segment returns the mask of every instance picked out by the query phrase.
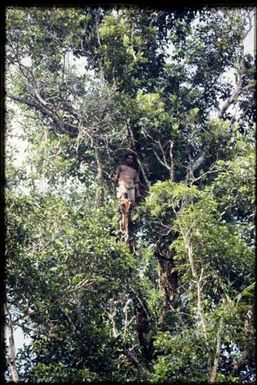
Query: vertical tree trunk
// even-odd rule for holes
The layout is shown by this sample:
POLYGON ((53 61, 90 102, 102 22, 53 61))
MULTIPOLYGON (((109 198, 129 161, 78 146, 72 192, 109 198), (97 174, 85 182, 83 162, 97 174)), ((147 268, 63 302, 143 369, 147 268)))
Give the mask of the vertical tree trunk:
POLYGON ((221 344, 221 338, 220 334, 221 330, 221 327, 220 327, 217 334, 216 344, 216 348, 215 355, 212 368, 210 369, 209 376, 209 383, 212 384, 216 382, 217 372, 219 360, 221 344))
POLYGON ((132 206, 131 201, 127 198, 123 198, 121 202, 120 213, 121 211, 120 230, 121 230, 123 234, 123 238, 125 242, 129 247, 131 253, 135 254, 135 247, 133 233, 133 225, 131 221, 131 212, 132 206))
POLYGON ((170 161, 170 177, 171 181, 174 181, 174 166, 173 151, 174 142, 172 141, 170 141, 170 147, 169 151, 170 161))
POLYGON ((100 157, 100 153, 98 148, 99 147, 95 146, 95 156, 97 168, 96 183, 97 183, 96 198, 96 206, 99 207, 103 205, 104 200, 104 196, 103 177, 103 170, 101 161, 100 157))
POLYGON ((147 303, 132 289, 132 297, 134 305, 134 312, 136 320, 137 329, 139 342, 141 347, 142 355, 148 362, 151 360, 152 350, 152 342, 151 338, 149 334, 151 330, 149 311, 148 312, 147 303))
POLYGON ((135 139, 135 136, 133 131, 130 126, 130 120, 127 120, 125 125, 127 132, 127 138, 128 148, 129 148, 131 152, 135 154, 137 158, 137 162, 145 182, 148 189, 150 188, 150 183, 146 175, 143 165, 140 160, 138 156, 138 155, 140 152, 140 145, 139 141, 135 139))
POLYGON ((128 148, 134 151, 136 150, 136 143, 133 131, 130 127, 130 120, 128 119, 125 124, 127 132, 127 136, 128 148))
POLYGON ((155 253, 159 263, 160 269, 160 283, 161 291, 163 292, 164 300, 162 312, 159 319, 161 325, 163 323, 167 312, 174 310, 176 303, 176 299, 178 283, 178 279, 177 274, 174 270, 175 265, 172 257, 168 251, 161 250, 158 248, 155 253))
POLYGON ((6 322, 9 338, 8 337, 9 342, 8 349, 9 347, 8 357, 7 361, 10 367, 12 377, 12 381, 16 383, 19 382, 19 376, 16 364, 16 353, 14 337, 14 327, 11 315, 6 305, 5 307, 8 318, 6 316, 6 322))
MULTIPOLYGON (((184 239, 185 243, 187 249, 189 262, 192 276, 195 282, 197 291, 197 305, 198 313, 200 317, 200 321, 202 329, 205 342, 206 349, 208 353, 207 365, 208 369, 208 373, 210 373, 211 369, 211 359, 212 359, 210 351, 208 336, 207 328, 204 310, 203 308, 202 293, 202 283, 203 268, 200 275, 198 275, 196 270, 194 257, 193 248, 190 240, 190 236, 189 235, 184 233, 182 229, 181 228, 181 232, 184 239)), ((216 378, 216 374, 215 372, 215 376, 216 378)))

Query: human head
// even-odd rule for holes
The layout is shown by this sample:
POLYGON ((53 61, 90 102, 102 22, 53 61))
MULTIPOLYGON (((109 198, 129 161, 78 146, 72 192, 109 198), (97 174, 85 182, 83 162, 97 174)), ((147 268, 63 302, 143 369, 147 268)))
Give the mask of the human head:
POLYGON ((130 153, 127 153, 124 158, 125 158, 125 163, 128 165, 133 165, 134 163, 134 155, 130 153))

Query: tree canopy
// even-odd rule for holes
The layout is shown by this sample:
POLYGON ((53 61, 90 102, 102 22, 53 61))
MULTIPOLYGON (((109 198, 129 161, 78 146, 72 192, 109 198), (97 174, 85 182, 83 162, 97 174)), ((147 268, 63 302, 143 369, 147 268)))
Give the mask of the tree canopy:
POLYGON ((51 382, 137 381, 172 383, 176 381, 255 383, 255 375, 254 244, 254 124, 255 120, 254 87, 254 57, 244 51, 244 41, 252 26, 252 8, 157 9, 135 6, 67 8, 9 7, 6 13, 6 109, 7 113, 6 148, 6 324, 10 337, 6 352, 6 376, 14 381, 51 382), (133 209, 132 218, 136 249, 133 254, 122 240, 118 226, 119 208, 111 176, 127 150, 135 155, 144 199, 133 209), (16 153, 11 140, 16 124, 28 144, 26 159, 18 165, 13 160, 16 153), (32 342, 15 353, 14 329, 19 326, 32 342))

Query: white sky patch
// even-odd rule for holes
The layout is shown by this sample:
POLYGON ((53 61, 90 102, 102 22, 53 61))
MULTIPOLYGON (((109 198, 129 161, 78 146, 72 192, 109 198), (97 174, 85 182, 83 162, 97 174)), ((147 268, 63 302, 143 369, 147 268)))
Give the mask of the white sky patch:
POLYGON ((16 116, 12 120, 9 126, 6 127, 6 151, 8 152, 12 148, 12 162, 14 166, 19 167, 26 159, 28 153, 29 143, 26 139, 23 126, 24 124, 24 117, 17 103, 7 101, 9 102, 5 104, 8 111, 8 106, 14 110, 14 115, 16 116), (10 149, 8 148, 10 143, 10 149))
POLYGON ((72 60, 74 64, 74 67, 76 74, 81 75, 81 76, 86 74, 88 71, 86 67, 87 67, 87 61, 85 57, 83 57, 77 58, 73 56, 72 60))
POLYGON ((30 56, 27 56, 22 59, 21 60, 21 64, 25 66, 26 67, 31 67, 32 65, 32 60, 30 56))
POLYGON ((254 49, 255 31, 254 24, 253 26, 248 34, 245 39, 244 44, 244 48, 245 54, 251 54, 253 57, 254 53, 254 49))
MULTIPOLYGON (((24 344, 27 345, 31 344, 32 341, 30 337, 29 336, 24 334, 21 327, 15 327, 14 331, 15 345, 16 354, 18 351, 18 349, 22 349, 24 344)), ((7 346, 9 346, 9 337, 7 332, 5 329, 5 337, 7 346)))
POLYGON ((118 17, 118 13, 116 9, 113 9, 112 12, 111 12, 114 17, 118 17))
POLYGON ((82 76, 88 73, 93 72, 89 70, 87 68, 88 63, 86 57, 79 57, 79 58, 73 55, 73 52, 70 51, 65 54, 65 58, 66 66, 67 70, 68 70, 72 69, 77 76, 82 76))
MULTIPOLYGON (((66 69, 73 69, 73 70, 78 76, 82 76, 88 73, 93 75, 94 71, 93 70, 89 70, 87 69, 87 65, 88 63, 86 58, 84 57, 79 57, 74 56, 72 52, 67 52, 64 56, 65 63, 66 69)), ((33 64, 32 60, 30 56, 25 57, 21 59, 21 64, 26 67, 30 68, 33 64)))

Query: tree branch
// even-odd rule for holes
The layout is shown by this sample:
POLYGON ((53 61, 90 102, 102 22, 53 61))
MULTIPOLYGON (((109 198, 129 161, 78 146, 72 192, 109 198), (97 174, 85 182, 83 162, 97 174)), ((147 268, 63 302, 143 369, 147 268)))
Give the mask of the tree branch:
POLYGON ((193 173, 199 168, 204 161, 206 156, 206 153, 202 151, 202 153, 193 161, 191 158, 187 167, 186 180, 187 183, 190 179, 195 180, 194 175, 193 173))
POLYGON ((219 360, 221 344, 221 331, 223 323, 221 319, 219 329, 217 332, 216 347, 215 355, 212 368, 210 369, 209 376, 209 383, 211 384, 215 383, 217 375, 218 364, 219 360))
POLYGON ((197 158, 196 159, 193 163, 192 166, 192 170, 193 172, 197 170, 203 162, 205 160, 205 156, 206 156, 205 152, 202 152, 200 156, 197 158))
POLYGON ((63 131, 63 133, 67 134, 72 137, 77 137, 78 133, 78 127, 64 122, 50 109, 40 104, 35 101, 31 101, 15 95, 10 94, 6 95, 13 100, 29 106, 30 107, 34 108, 38 111, 39 111, 45 116, 52 119, 57 126, 63 131))
POLYGON ((6 314, 8 316, 8 320, 6 316, 6 323, 9 334, 9 351, 8 360, 7 360, 10 366, 12 378, 12 381, 16 383, 19 382, 19 376, 16 364, 16 354, 15 349, 14 330, 12 316, 7 306, 7 304, 5 304, 5 308, 6 314))
POLYGON ((241 76, 240 79, 237 85, 235 90, 231 96, 231 97, 227 99, 223 105, 218 113, 218 118, 221 119, 224 115, 225 113, 228 109, 233 103, 235 101, 236 101, 239 96, 239 95, 242 90, 243 80, 241 76))

